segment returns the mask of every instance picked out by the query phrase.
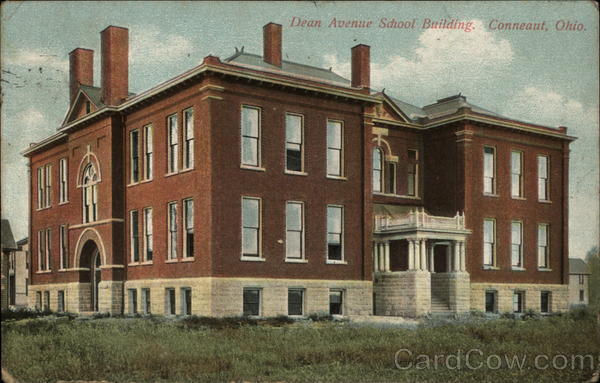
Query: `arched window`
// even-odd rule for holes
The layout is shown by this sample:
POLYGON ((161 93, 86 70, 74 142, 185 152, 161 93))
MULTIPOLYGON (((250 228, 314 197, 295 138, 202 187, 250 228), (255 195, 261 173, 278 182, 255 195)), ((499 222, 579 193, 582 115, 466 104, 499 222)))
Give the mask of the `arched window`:
POLYGON ((84 223, 93 222, 97 220, 97 188, 98 178, 96 170, 92 163, 89 163, 83 171, 82 183, 83 191, 83 219, 84 223))
POLYGON ((383 192, 383 175, 382 177, 383 169, 383 153, 380 147, 373 148, 373 192, 383 192))

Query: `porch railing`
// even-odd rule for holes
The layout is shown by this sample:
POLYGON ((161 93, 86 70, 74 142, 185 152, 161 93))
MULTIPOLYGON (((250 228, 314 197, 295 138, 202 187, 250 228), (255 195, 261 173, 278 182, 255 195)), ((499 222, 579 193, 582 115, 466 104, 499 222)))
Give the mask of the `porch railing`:
POLYGON ((458 230, 465 230, 465 218, 463 213, 457 212, 454 217, 433 216, 428 214, 423 210, 414 210, 403 216, 396 217, 380 216, 375 217, 375 230, 377 231, 409 229, 435 229, 458 230))

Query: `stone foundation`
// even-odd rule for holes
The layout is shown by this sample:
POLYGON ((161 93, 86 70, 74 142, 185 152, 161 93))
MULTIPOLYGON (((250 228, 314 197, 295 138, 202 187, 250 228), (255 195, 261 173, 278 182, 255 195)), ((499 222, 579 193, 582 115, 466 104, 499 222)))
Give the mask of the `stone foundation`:
POLYGON ((375 282, 374 284, 376 315, 416 317, 430 313, 431 309, 431 274, 427 271, 403 271, 399 272, 376 273, 374 278, 375 282))
POLYGON ((513 312, 512 301, 514 291, 521 291, 525 292, 524 305, 523 311, 532 310, 539 312, 541 307, 541 291, 547 291, 551 292, 550 305, 551 312, 560 312, 568 310, 568 305, 569 298, 568 285, 548 284, 511 284, 489 283, 471 283, 471 308, 475 310, 485 311, 485 292, 493 290, 497 292, 497 311, 500 313, 513 312))
POLYGON ((50 291, 50 311, 58 311, 58 291, 64 291, 65 297, 65 311, 69 312, 78 313, 91 310, 91 292, 89 283, 79 283, 75 282, 73 283, 36 285, 29 285, 28 304, 29 308, 35 308, 36 304, 36 298, 37 292, 41 292, 50 291))

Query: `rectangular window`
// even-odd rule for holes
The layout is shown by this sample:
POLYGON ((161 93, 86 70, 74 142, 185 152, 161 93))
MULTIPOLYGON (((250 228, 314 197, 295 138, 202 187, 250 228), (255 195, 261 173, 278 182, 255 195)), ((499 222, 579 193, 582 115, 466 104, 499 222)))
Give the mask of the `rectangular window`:
POLYGON ((260 109, 255 107, 242 106, 241 119, 241 161, 242 165, 260 167, 261 156, 260 149, 261 132, 260 109))
POLYGON ((58 292, 57 307, 57 311, 60 312, 64 312, 65 310, 65 295, 64 290, 59 290, 58 292))
POLYGON ((165 314, 168 315, 175 315, 176 313, 176 301, 175 294, 176 296, 175 289, 173 288, 166 288, 165 291, 165 314))
POLYGON ((139 262, 139 217, 138 212, 139 211, 135 210, 130 212, 130 229, 131 237, 130 235, 131 245, 131 262, 139 262))
POLYGON ((66 225, 61 225, 59 229, 59 233, 60 237, 59 239, 60 245, 60 269, 66 269, 69 267, 68 260, 69 259, 68 254, 68 244, 67 239, 68 231, 66 225))
POLYGON ((244 197, 242 199, 242 257, 252 257, 256 258, 260 257, 260 249, 261 243, 260 239, 261 235, 260 230, 261 219, 260 218, 260 199, 256 198, 244 197))
POLYGON ((580 302, 584 302, 585 300, 585 293, 583 289, 582 288, 579 292, 579 298, 580 302))
POLYGON ((188 109, 184 110, 183 114, 184 122, 184 152, 183 154, 184 158, 183 165, 184 169, 190 169, 194 167, 194 118, 193 107, 188 109))
POLYGON ((260 315, 260 302, 261 290, 257 288, 243 288, 243 315, 248 316, 256 316, 260 315))
POLYGON ((141 290, 142 310, 143 314, 151 314, 151 293, 149 288, 142 288, 141 290))
POLYGON ((330 315, 343 315, 343 291, 341 290, 330 290, 329 297, 329 311, 330 315))
POLYGON ((52 240, 51 233, 51 229, 49 228, 47 229, 46 230, 46 254, 45 252, 46 260, 46 270, 51 270, 52 266, 52 258, 51 253, 52 247, 51 238, 52 240))
POLYGON ((35 306, 36 310, 41 310, 42 308, 42 293, 38 291, 37 293, 36 291, 36 301, 35 306))
POLYGON ((189 258, 194 257, 194 204, 192 199, 184 200, 184 229, 185 233, 184 244, 184 257, 189 258))
POLYGON ((294 289, 288 289, 288 315, 304 315, 304 290, 296 288, 294 289))
POLYGON ((538 199, 544 201, 549 200, 549 163, 547 156, 538 156, 538 199))
POLYGON ((417 196, 418 190, 418 150, 409 149, 408 152, 407 177, 407 196, 417 196))
POLYGON ((286 259, 304 259, 304 204, 301 202, 287 202, 286 207, 286 259))
POLYGON ((184 315, 191 315, 192 313, 192 292, 191 288, 181 288, 181 314, 184 315))
POLYGON ((177 113, 167 117, 168 129, 168 173, 176 173, 178 170, 178 149, 179 135, 178 128, 177 113))
POLYGON ((168 259, 177 259, 177 202, 168 203, 168 259))
POLYGON ((495 161, 495 148, 486 146, 484 149, 484 169, 483 173, 484 179, 484 186, 483 184, 485 194, 495 194, 496 189, 495 180, 495 174, 496 170, 495 161))
POLYGON ((549 225, 545 224, 538 224, 538 268, 549 268, 549 225))
POLYGON ((327 260, 339 261, 343 261, 343 225, 344 227, 343 206, 329 205, 327 207, 327 247, 328 245, 327 256, 327 260))
POLYGON ((39 231, 38 232, 38 271, 42 271, 46 270, 46 247, 45 230, 41 230, 39 231))
POLYGON ((59 202, 64 203, 68 201, 68 175, 67 158, 62 158, 59 162, 59 202))
POLYGON ((137 314, 137 289, 128 289, 128 298, 129 310, 129 314, 137 314))
POLYGON ((153 177, 153 125, 148 125, 144 127, 144 134, 145 138, 144 147, 144 161, 145 167, 144 176, 145 180, 151 180, 153 177))
POLYGON ((518 268, 523 268, 523 260, 522 237, 522 226, 521 222, 514 222, 514 220, 511 224, 511 254, 512 266, 518 268))
POLYGON ((290 171, 303 172, 303 115, 286 114, 285 118, 286 130, 286 142, 285 146, 286 154, 286 170, 290 171))
POLYGON ((550 308, 551 292, 546 291, 542 291, 541 294, 541 300, 540 304, 541 308, 540 311, 543 313, 548 313, 550 312, 550 308))
POLYGON ((372 153, 372 188, 374 193, 384 192, 383 185, 383 165, 384 161, 383 156, 383 152, 380 147, 375 147, 372 153))
POLYGON ((489 266, 487 267, 495 266, 495 235, 495 220, 491 219, 484 219, 484 266, 489 266))
POLYGON ((516 313, 522 313, 524 308, 524 293, 522 292, 514 292, 513 295, 513 312, 516 313))
POLYGON ((38 208, 42 208, 45 207, 45 199, 44 192, 45 188, 44 175, 44 167, 39 167, 38 170, 38 176, 37 180, 38 186, 38 193, 37 197, 38 201, 38 208))
POLYGON ((144 211, 144 261, 153 261, 153 212, 152 208, 145 208, 144 211))
POLYGON ((46 183, 45 190, 45 207, 47 207, 51 206, 51 198, 52 194, 51 192, 52 166, 48 164, 48 165, 45 166, 45 185, 46 183))
POLYGON ((511 151, 511 193, 512 197, 523 197, 522 188, 522 152, 518 151, 511 151))
POLYGON ((50 311, 50 292, 48 291, 44 291, 43 310, 46 311, 50 311))
POLYGON ((342 122, 330 120, 327 120, 327 176, 336 176, 340 177, 343 176, 343 127, 342 122))
POLYGON ((580 285, 583 285, 584 283, 584 275, 578 275, 578 280, 580 285))
POLYGON ((496 302, 497 292, 495 291, 486 291, 485 294, 485 309, 486 313, 495 313, 496 311, 496 306, 497 308, 496 302))
POLYGON ((131 154, 130 159, 131 163, 130 176, 130 182, 133 183, 139 182, 140 178, 139 153, 139 133, 137 129, 130 132, 130 152, 131 154))
POLYGON ((389 187, 389 193, 392 194, 396 194, 397 192, 397 167, 396 163, 390 163, 392 162, 388 163, 388 170, 387 174, 389 187))

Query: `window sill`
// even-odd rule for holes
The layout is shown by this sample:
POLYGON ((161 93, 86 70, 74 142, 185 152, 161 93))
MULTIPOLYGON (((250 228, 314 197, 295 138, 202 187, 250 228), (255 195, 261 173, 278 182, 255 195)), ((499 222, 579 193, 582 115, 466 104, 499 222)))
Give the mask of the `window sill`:
POLYGON ((500 270, 500 268, 496 266, 483 266, 483 270, 500 270))
POLYGON ((48 274, 53 272, 50 270, 44 270, 42 271, 36 271, 36 274, 48 274))
POLYGON ((179 171, 179 173, 183 173, 190 172, 196 169, 193 167, 189 168, 185 168, 179 171))
POLYGON ((135 181, 137 182, 132 182, 126 185, 127 188, 138 185, 142 182, 140 181, 135 181))
POLYGON ((52 207, 51 205, 49 206, 35 209, 37 210, 35 211, 41 211, 46 210, 51 208, 52 207))
POLYGON ((373 195, 385 197, 397 198, 412 199, 416 200, 420 200, 421 198, 417 196, 393 194, 389 193, 373 192, 373 195))
POLYGON ((498 194, 490 193, 483 193, 483 196, 488 197, 498 198, 499 196, 498 194))
POLYGON ((296 171, 286 170, 285 169, 284 174, 291 175, 304 176, 308 176, 308 173, 301 171, 296 171))
POLYGON ((526 269, 522 267, 514 267, 514 266, 510 269, 513 271, 526 271, 526 269))
POLYGON ((139 262, 132 262, 127 264, 128 267, 133 266, 138 266, 142 264, 139 262))
POLYGON ((550 268, 538 268, 538 271, 545 272, 550 272, 553 270, 550 268))
POLYGON ((285 262, 288 263, 308 263, 308 260, 304 259, 285 259, 285 262))
POLYGON ((526 201, 526 198, 525 197, 517 196, 512 196, 510 197, 514 200, 519 200, 526 201))
POLYGON ((553 202, 550 200, 538 200, 539 203, 551 204, 553 202))
POLYGON ((175 259, 177 258, 173 259, 169 259, 165 260, 165 263, 178 263, 179 261, 179 259, 175 259))
POLYGON ((243 165, 243 164, 239 166, 242 169, 255 171, 262 172, 266 172, 266 169, 262 167, 249 165, 243 165))
POLYGON ((327 264, 331 264, 346 265, 348 264, 348 262, 343 260, 331 260, 327 259, 325 263, 327 264))
POLYGON ((245 257, 243 256, 239 259, 242 261, 262 262, 264 262, 266 261, 265 258, 259 257, 245 257))
POLYGON ((347 177, 343 176, 327 175, 326 174, 326 178, 329 179, 343 181, 347 181, 347 177))
POLYGON ((139 182, 141 183, 141 184, 150 182, 154 180, 153 178, 148 178, 150 179, 145 179, 139 182))
POLYGON ((177 172, 166 173, 164 176, 165 178, 174 176, 179 174, 179 171, 175 171, 177 172))
POLYGON ((68 199, 67 201, 63 201, 58 203, 58 206, 65 205, 69 203, 68 199))
POLYGON ((184 257, 186 258, 182 258, 181 261, 182 262, 194 262, 195 260, 195 258, 193 257, 184 257))
POLYGON ((63 268, 62 269, 58 269, 57 272, 67 272, 68 270, 63 268))

